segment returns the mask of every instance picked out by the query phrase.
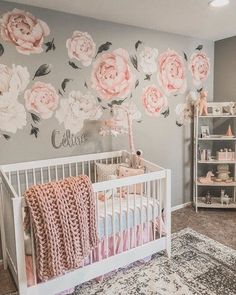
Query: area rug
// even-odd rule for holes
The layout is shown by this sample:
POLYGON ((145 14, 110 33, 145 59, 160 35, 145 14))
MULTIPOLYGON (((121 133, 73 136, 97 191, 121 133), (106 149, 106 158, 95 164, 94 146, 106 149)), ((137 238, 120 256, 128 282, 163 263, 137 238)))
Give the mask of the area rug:
POLYGON ((152 259, 146 263, 137 262, 124 269, 121 269, 101 282, 92 281, 77 287, 74 295, 143 295, 198 295, 236 295, 236 251, 227 247, 188 228, 173 235, 172 242, 172 258, 169 260, 163 252, 154 255, 152 259))

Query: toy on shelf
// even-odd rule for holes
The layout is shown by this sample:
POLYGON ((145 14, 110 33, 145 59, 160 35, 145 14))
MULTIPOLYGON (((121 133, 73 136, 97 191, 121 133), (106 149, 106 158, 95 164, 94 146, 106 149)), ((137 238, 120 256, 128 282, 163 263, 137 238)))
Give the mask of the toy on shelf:
POLYGON ((220 201, 221 199, 221 204, 222 206, 225 202, 226 205, 229 205, 231 197, 230 199, 229 195, 225 194, 225 190, 222 189, 221 192, 220 201))
POLYGON ((226 136, 229 137, 234 137, 231 127, 231 126, 230 124, 226 133, 226 136))
POLYGON ((214 177, 214 175, 212 171, 208 171, 206 175, 206 177, 199 177, 199 182, 202 184, 208 184, 213 183, 212 177, 214 177))
POLYGON ((205 195, 205 200, 206 204, 211 204, 212 202, 212 197, 210 193, 211 192, 207 192, 206 197, 205 195))
POLYGON ((232 115, 236 115, 236 103, 232 102, 230 102, 229 105, 224 108, 227 113, 227 114, 232 115))
POLYGON ((216 152, 216 159, 220 161, 234 161, 235 159, 235 152, 234 152, 230 149, 221 149, 220 151, 216 152))
POLYGON ((206 91, 202 89, 200 92, 199 103, 199 114, 200 116, 204 114, 207 115, 208 115, 208 111, 207 98, 207 91, 206 91))
POLYGON ((217 165, 217 172, 216 172, 218 176, 217 177, 215 180, 218 182, 224 182, 229 183, 233 181, 233 178, 228 175, 230 175, 229 166, 228 164, 221 164, 217 165))

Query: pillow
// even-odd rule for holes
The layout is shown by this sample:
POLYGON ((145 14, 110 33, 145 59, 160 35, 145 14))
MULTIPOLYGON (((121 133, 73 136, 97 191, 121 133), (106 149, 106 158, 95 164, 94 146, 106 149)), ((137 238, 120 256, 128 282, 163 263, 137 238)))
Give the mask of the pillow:
POLYGON ((106 181, 111 179, 110 176, 113 175, 117 175, 118 168, 120 164, 110 164, 96 163, 97 179, 98 182, 106 181))
MULTIPOLYGON (((118 174, 119 178, 121 178, 126 177, 139 175, 144 174, 144 169, 140 169, 130 168, 120 165, 118 169, 118 174)), ((142 192, 142 184, 136 184, 134 185, 129 187, 129 193, 135 193, 135 189, 136 190, 136 194, 141 194, 142 192)))

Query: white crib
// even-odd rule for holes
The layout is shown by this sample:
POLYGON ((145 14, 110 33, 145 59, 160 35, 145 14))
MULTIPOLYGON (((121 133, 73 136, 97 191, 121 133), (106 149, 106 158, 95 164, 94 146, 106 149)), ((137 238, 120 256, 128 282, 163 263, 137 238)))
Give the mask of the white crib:
MULTIPOLYGON (((169 257, 171 253, 171 172, 143 159, 146 170, 145 174, 101 182, 97 182, 95 162, 106 163, 123 163, 131 156, 125 151, 110 152, 71 157, 5 165, 0 167, 0 220, 4 267, 9 267, 18 288, 20 295, 31 295, 54 294, 76 286, 80 284, 141 259, 165 249, 169 257), (103 215, 103 238, 114 237, 118 231, 122 232, 124 228, 128 229, 132 226, 149 222, 153 225, 153 240, 144 244, 143 239, 140 245, 118 254, 114 252, 111 256, 107 254, 105 258, 94 262, 92 255, 87 259, 87 263, 75 270, 68 272, 62 276, 51 279, 46 282, 37 283, 35 279, 34 285, 29 287, 27 283, 23 218, 25 203, 23 193, 29 187, 35 184, 62 179, 71 176, 76 176, 84 173, 89 176, 93 183, 94 196, 96 200, 96 206, 97 222, 103 215), (143 193, 137 199, 135 195, 124 199, 114 199, 114 193, 117 188, 125 187, 127 191, 136 184, 141 184, 143 193), (166 235, 161 234, 162 230, 157 234, 155 226, 157 218, 161 216, 164 207, 166 235), (112 197, 109 204, 106 199, 102 205, 98 198, 98 194, 107 192, 112 190, 112 197), (117 227, 116 221, 117 217, 119 218, 117 227), (118 202, 118 207, 114 204, 118 202)), ((35 264, 34 239, 31 239, 31 244, 34 279, 37 271, 35 264)))

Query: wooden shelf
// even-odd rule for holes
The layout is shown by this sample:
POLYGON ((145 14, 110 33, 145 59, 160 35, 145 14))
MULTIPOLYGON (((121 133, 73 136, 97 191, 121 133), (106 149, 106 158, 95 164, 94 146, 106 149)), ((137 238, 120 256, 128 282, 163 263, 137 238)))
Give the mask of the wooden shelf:
POLYGON ((217 208, 232 209, 236 209, 236 203, 232 201, 232 198, 230 204, 228 205, 224 204, 222 205, 220 201, 220 198, 212 198, 212 203, 210 204, 206 204, 203 200, 202 201, 203 197, 199 197, 197 203, 197 207, 202 208, 217 208))
POLYGON ((199 186, 207 186, 211 187, 209 186, 216 187, 222 187, 220 186, 225 187, 236 187, 236 183, 235 181, 230 183, 222 182, 215 182, 208 184, 203 184, 198 181, 197 184, 199 186))
POLYGON ((236 164, 236 160, 227 161, 225 160, 226 161, 212 160, 198 160, 198 163, 205 164, 236 164))

